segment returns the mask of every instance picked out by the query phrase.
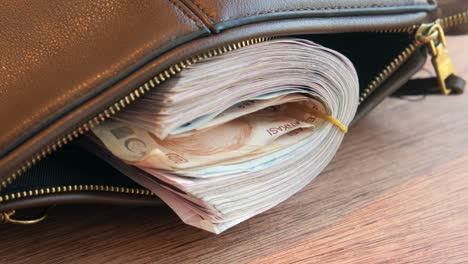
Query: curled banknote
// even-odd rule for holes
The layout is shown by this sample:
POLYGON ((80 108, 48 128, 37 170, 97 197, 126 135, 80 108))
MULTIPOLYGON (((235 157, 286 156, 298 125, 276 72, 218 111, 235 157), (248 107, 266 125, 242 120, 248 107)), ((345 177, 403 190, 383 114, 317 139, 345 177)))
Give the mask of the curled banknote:
POLYGON ((323 170, 335 154, 358 106, 358 78, 352 63, 340 53, 307 40, 286 38, 273 40, 249 46, 220 55, 189 66, 174 78, 168 80, 117 116, 93 128, 93 138, 103 158, 135 180, 145 177, 155 180, 142 182, 173 209, 184 222, 211 232, 219 233, 283 201, 301 189, 323 170))

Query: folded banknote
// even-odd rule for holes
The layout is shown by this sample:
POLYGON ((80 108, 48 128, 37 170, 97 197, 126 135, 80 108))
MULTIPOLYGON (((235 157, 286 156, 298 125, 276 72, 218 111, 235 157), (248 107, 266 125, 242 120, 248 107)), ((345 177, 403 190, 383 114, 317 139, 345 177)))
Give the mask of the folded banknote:
POLYGON ((93 128, 91 137, 103 158, 132 178, 142 174, 154 178, 144 185, 167 203, 185 223, 215 233, 219 233, 274 206, 300 190, 322 171, 334 156, 357 109, 358 103, 358 78, 352 63, 342 54, 304 39, 285 38, 267 41, 215 56, 189 66, 116 116, 93 128), (124 166, 130 166, 135 170, 125 170, 124 166))

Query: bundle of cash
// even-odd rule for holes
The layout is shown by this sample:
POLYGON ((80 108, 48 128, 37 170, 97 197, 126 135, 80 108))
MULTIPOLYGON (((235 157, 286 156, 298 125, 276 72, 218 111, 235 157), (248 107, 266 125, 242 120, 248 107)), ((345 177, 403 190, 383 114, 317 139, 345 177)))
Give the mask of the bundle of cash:
POLYGON ((144 184, 170 206, 185 223, 215 233, 219 233, 274 206, 300 190, 322 171, 334 156, 355 113, 358 105, 358 78, 352 63, 340 53, 304 39, 287 38, 271 40, 228 52, 191 65, 119 114, 92 129, 97 145, 109 153, 107 159, 119 160, 127 166, 132 166, 155 180, 144 184))

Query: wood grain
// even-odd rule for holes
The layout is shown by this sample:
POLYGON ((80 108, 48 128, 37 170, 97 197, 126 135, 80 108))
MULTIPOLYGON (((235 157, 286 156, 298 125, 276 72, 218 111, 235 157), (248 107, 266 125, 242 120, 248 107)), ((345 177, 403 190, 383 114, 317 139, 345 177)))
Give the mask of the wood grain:
MULTIPOLYGON (((400 263, 404 262, 427 263, 468 263, 468 96, 454 97, 429 97, 417 102, 392 99, 387 100, 350 131, 335 159, 323 173, 303 190, 274 208, 217 236, 185 225, 168 208, 128 208, 101 206, 60 207, 55 210, 47 222, 31 226, 4 225, 0 227, 0 263, 303 263, 400 263)), ((468 77, 468 57, 465 50, 468 43, 468 37, 453 37, 448 40, 452 54, 463 54, 456 57, 456 66, 461 75, 468 77)))

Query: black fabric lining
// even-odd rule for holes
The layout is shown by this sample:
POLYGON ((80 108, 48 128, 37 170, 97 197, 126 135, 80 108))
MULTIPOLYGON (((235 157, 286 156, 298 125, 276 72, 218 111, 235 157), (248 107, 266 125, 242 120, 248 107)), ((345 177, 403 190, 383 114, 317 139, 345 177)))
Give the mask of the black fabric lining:
POLYGON ((63 148, 37 164, 14 181, 8 187, 1 190, 0 195, 8 194, 50 187, 66 186, 71 185, 106 185, 119 187, 138 188, 142 187, 103 161, 87 152, 72 144, 63 148))

